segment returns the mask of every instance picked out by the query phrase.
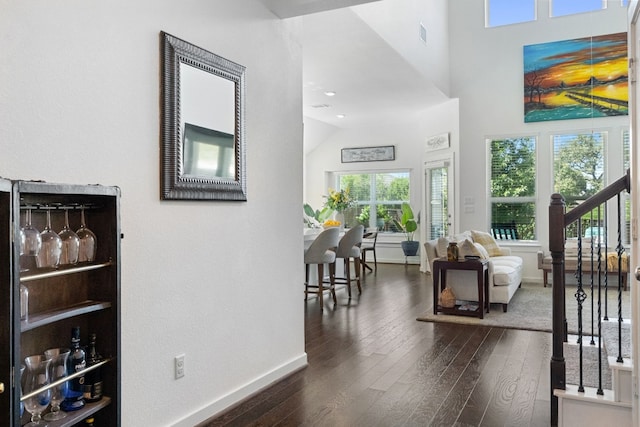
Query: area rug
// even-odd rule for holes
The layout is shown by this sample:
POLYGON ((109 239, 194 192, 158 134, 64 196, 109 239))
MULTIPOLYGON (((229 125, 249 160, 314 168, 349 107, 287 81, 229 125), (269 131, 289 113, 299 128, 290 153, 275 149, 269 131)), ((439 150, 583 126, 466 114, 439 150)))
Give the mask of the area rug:
MULTIPOLYGON (((503 312, 502 304, 491 304, 490 313, 485 313, 484 319, 473 317, 443 314, 434 315, 432 306, 422 315, 417 318, 418 321, 482 325, 505 328, 551 332, 552 328, 552 287, 545 288, 542 284, 524 284, 517 291, 510 301, 507 313, 503 312)), ((577 303, 574 295, 577 289, 576 285, 568 285, 565 292, 566 311, 569 333, 578 334, 577 309, 577 303)), ((591 335, 591 306, 592 300, 591 291, 585 287, 587 298, 583 304, 583 335, 591 335)), ((617 319, 617 308, 618 304, 617 293, 610 290, 607 294, 608 315, 610 319, 617 319)), ((622 315, 625 320, 630 317, 629 291, 622 291, 622 315)), ((597 319, 598 308, 596 303, 597 299, 597 294, 594 299, 594 319, 597 319)), ((602 293, 603 299, 600 311, 605 314, 604 291, 602 293)), ((598 335, 596 330, 594 335, 598 335)))

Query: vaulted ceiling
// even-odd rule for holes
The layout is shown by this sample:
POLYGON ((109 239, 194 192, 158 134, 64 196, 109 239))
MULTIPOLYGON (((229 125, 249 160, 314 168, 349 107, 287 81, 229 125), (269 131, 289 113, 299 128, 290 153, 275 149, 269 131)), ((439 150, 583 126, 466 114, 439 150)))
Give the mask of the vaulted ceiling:
MULTIPOLYGON (((398 21, 401 13, 397 6, 408 5, 408 1, 372 0, 262 0, 271 11, 282 19, 302 16, 303 76, 303 113, 305 117, 305 139, 307 139, 308 127, 314 127, 319 123, 324 127, 339 129, 397 122, 449 99, 426 73, 420 66, 425 59, 411 56, 428 55, 428 51, 419 49, 407 53, 402 47, 394 46, 379 33, 388 17, 388 11, 392 10, 398 21)), ((417 22, 410 35, 417 44, 419 32, 417 22)), ((307 152, 310 141, 305 141, 307 152)))

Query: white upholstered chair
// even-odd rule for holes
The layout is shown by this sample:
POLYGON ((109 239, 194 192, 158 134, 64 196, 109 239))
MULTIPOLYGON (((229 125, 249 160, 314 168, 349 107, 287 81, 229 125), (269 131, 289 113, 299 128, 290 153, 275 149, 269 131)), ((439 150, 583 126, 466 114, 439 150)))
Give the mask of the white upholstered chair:
POLYGON ((346 284, 349 297, 351 297, 351 282, 356 281, 359 293, 361 293, 360 262, 361 253, 360 248, 362 241, 364 229, 364 225, 359 225, 350 228, 340 240, 336 252, 336 261, 343 258, 344 264, 344 277, 335 277, 335 284, 346 284), (351 276, 350 262, 353 258, 355 277, 351 276))
POLYGON ((323 309, 323 295, 325 291, 330 291, 334 300, 334 304, 337 303, 335 292, 335 266, 336 254, 335 250, 340 240, 338 227, 334 227, 323 230, 305 251, 304 257, 305 267, 305 301, 309 293, 317 293, 320 304, 321 310, 323 309), (310 273, 310 265, 317 264, 317 284, 309 284, 310 273), (329 264, 329 286, 325 288, 323 284, 324 272, 324 265, 329 264))

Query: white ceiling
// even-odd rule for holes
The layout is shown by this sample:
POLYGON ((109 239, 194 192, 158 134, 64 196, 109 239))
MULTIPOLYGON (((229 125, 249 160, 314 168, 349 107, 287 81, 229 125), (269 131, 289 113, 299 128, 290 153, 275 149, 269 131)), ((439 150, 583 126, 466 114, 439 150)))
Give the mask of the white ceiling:
POLYGON ((347 7, 381 0, 261 0, 272 12, 282 19, 324 11, 347 7))
MULTIPOLYGON (((309 129, 316 128, 319 124, 325 126, 325 134, 319 138, 326 136, 326 127, 337 129, 359 127, 372 124, 396 123, 449 99, 425 75, 417 70, 378 34, 355 10, 365 8, 369 11, 389 1, 353 0, 262 0, 278 17, 285 18, 302 15, 303 77, 303 114, 305 118, 305 151, 318 142, 309 137, 309 129), (331 98, 324 94, 328 91, 333 91, 337 94, 331 98), (363 6, 347 7, 365 3, 369 3, 363 6), (337 114, 345 114, 344 118, 338 118, 337 114), (321 123, 310 123, 312 119, 321 123)), ((418 27, 414 31, 418 39, 418 27)))

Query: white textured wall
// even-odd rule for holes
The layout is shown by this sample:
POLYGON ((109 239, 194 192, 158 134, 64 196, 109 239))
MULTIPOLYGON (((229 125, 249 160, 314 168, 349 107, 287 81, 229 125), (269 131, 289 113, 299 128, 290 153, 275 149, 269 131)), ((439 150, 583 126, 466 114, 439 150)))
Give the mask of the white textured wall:
POLYGON ((450 79, 449 66, 449 34, 447 22, 448 0, 395 0, 376 2, 353 7, 354 12, 359 16, 403 57, 445 94, 449 95, 449 83, 450 79), (426 43, 420 38, 421 24, 426 31, 426 43))
POLYGON ((7 178, 116 185, 122 188, 122 366, 123 426, 192 425, 305 362, 301 281, 303 246, 299 228, 302 185, 301 51, 298 19, 279 21, 259 1, 191 0, 150 0, 97 2, 74 0, 30 1, 0 0, 0 175, 7 178), (159 198, 159 90, 160 80, 159 32, 163 30, 247 67, 246 122, 248 202, 161 202, 159 198), (185 352, 186 377, 174 381, 173 357, 185 352))

